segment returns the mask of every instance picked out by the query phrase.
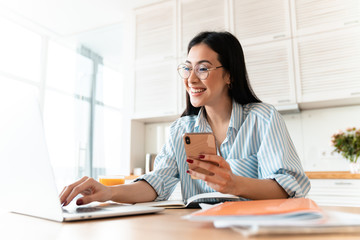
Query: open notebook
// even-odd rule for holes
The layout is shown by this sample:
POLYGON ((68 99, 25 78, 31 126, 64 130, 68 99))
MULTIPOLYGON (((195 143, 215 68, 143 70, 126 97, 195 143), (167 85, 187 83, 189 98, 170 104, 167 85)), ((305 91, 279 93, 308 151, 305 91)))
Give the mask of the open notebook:
POLYGON ((0 162, 1 170, 0 181, 1 197, 0 202, 3 208, 14 212, 57 221, 69 221, 87 219, 151 213, 162 211, 162 208, 144 206, 113 204, 99 204, 90 208, 69 209, 63 210, 60 203, 46 144, 44 134, 39 106, 34 95, 30 94, 4 99, 0 96, 0 162))

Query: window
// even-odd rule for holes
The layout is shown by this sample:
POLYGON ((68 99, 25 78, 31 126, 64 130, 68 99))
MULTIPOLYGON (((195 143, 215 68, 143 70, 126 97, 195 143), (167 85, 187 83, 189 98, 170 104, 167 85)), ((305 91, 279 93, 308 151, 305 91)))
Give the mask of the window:
POLYGON ((53 167, 59 190, 71 182, 85 175, 97 178, 99 174, 128 174, 129 164, 122 156, 124 138, 123 129, 124 115, 122 74, 102 64, 102 58, 94 53, 89 49, 82 48, 78 50, 69 48, 50 40, 46 37, 29 30, 0 16, 0 29, 1 33, 0 44, 0 92, 5 99, 7 94, 14 95, 32 91, 39 96, 43 108, 44 128, 51 162, 53 167))
POLYGON ((0 43, 0 73, 10 75, 10 76, 20 78, 27 81, 40 82, 41 65, 42 43, 42 38, 41 36, 26 29, 0 16, 0 30, 1 34, 0 43))

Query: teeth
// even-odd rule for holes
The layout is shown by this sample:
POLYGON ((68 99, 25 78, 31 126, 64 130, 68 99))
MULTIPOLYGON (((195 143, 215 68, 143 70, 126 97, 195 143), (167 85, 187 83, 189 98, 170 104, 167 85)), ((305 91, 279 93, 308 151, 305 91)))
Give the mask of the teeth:
POLYGON ((205 91, 205 89, 192 89, 192 92, 197 93, 199 93, 205 91))

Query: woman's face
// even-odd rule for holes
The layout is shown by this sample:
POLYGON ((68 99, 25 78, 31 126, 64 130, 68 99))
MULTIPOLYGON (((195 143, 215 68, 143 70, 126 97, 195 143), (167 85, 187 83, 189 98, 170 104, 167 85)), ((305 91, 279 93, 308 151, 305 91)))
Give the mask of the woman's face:
POLYGON ((210 71, 208 76, 205 80, 201 80, 195 75, 194 69, 197 64, 201 64, 206 66, 208 68, 214 68, 222 65, 218 60, 218 54, 205 44, 199 44, 192 47, 189 52, 187 59, 185 63, 187 65, 193 69, 190 75, 187 79, 184 79, 184 83, 187 91, 190 97, 190 101, 194 107, 207 106, 214 106, 218 104, 222 104, 224 100, 228 100, 229 97, 228 92, 228 84, 230 83, 229 74, 222 68, 215 69, 210 71))

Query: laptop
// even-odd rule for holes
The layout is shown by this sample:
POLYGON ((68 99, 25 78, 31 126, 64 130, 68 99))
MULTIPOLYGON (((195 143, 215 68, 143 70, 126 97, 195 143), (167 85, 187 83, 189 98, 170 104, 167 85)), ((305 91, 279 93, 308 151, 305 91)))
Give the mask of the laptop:
POLYGON ((1 191, 0 208, 13 212, 61 222, 89 219, 144 214, 160 212, 164 208, 152 207, 147 207, 127 204, 103 203, 93 204, 89 207, 83 206, 73 209, 64 209, 61 205, 49 156, 45 140, 40 108, 37 100, 34 94, 18 96, 3 98, 0 93, 0 187, 1 191))

